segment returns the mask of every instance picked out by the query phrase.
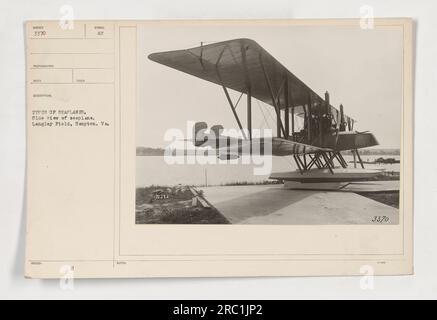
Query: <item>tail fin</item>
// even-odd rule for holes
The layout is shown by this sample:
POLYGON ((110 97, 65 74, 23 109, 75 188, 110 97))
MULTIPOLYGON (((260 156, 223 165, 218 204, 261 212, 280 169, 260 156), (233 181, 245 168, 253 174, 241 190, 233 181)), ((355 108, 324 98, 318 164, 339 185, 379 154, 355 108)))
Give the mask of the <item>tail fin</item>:
POLYGON ((216 139, 219 139, 222 135, 224 128, 222 125, 215 125, 213 126, 212 126, 210 130, 211 130, 212 133, 214 133, 216 139))

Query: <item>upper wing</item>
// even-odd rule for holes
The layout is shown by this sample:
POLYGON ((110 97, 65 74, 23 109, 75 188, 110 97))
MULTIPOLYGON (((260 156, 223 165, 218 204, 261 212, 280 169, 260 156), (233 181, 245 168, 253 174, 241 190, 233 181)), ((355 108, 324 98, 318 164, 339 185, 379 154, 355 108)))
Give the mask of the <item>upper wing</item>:
MULTIPOLYGON (((323 104, 324 100, 293 74, 256 42, 249 39, 235 39, 188 49, 155 53, 148 55, 151 60, 211 82, 221 85, 245 94, 249 85, 253 97, 270 105, 275 106, 273 99, 276 99, 277 105, 281 108, 285 108, 284 85, 287 79, 289 99, 295 107, 294 114, 304 116, 304 105, 308 103, 309 97, 315 106, 323 104), (273 94, 269 91, 269 85, 273 94)), ((335 120, 338 118, 338 110, 332 106, 328 106, 335 120)), ((349 121, 347 116, 344 121, 349 121)))

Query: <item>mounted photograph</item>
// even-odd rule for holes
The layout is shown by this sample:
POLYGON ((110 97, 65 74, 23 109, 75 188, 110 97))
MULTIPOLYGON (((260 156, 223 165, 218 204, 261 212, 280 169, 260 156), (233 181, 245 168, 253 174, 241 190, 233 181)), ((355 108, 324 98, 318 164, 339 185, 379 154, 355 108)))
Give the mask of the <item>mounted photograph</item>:
POLYGON ((364 29, 358 25, 282 25, 208 24, 201 27, 188 24, 140 27, 137 33, 137 80, 135 202, 135 224, 194 224, 311 225, 399 225, 400 187, 402 162, 403 64, 403 27, 387 25, 364 29))

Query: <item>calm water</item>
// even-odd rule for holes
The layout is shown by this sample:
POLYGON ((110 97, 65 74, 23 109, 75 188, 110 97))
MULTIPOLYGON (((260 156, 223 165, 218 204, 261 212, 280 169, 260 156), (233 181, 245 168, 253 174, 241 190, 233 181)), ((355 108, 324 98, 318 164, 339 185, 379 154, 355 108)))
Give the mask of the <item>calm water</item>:
MULTIPOLYGON (((163 157, 143 156, 136 156, 136 186, 139 187, 151 185, 172 185, 179 184, 202 185, 218 185, 226 183, 243 182, 260 182, 268 179, 269 174, 261 175, 254 175, 253 170, 255 166, 247 164, 212 164, 202 165, 198 164, 170 165, 166 164, 163 157)), ((279 172, 296 170, 297 168, 292 157, 273 157, 272 172, 279 172)), ((365 164, 365 168, 384 168, 388 171, 399 171, 401 165, 397 164, 383 164, 379 165, 365 164)), ((371 161, 382 156, 379 155, 361 155, 362 161, 371 161)), ((399 159, 399 156, 393 155, 384 155, 383 158, 392 158, 399 159)), ((348 162, 353 160, 353 156, 344 156, 345 160, 348 162)), ((353 167, 353 163, 349 163, 349 167, 353 167)))

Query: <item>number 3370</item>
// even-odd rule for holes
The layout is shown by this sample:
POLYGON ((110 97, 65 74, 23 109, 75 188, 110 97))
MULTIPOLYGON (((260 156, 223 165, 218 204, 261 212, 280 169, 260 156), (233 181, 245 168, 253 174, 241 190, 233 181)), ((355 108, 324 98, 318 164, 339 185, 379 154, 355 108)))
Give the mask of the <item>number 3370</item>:
POLYGON ((385 216, 374 216, 372 220, 370 221, 373 223, 388 223, 390 221, 389 217, 385 216))

